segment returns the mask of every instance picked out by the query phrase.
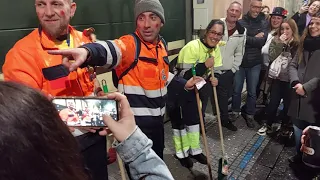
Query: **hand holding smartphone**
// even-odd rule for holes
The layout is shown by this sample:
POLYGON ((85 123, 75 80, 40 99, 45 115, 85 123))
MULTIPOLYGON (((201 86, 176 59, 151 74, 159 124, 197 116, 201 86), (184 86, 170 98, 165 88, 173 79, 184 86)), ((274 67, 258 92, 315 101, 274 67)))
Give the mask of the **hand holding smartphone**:
POLYGON ((299 15, 300 14, 307 12, 309 8, 308 3, 309 5, 309 0, 303 0, 302 5, 302 6, 299 11, 299 15))
POLYGON ((69 127, 69 129, 74 127, 86 129, 103 129, 99 133, 102 137, 108 134, 106 126, 112 132, 114 137, 120 142, 124 141, 127 138, 134 132, 137 127, 135 121, 134 115, 131 109, 128 101, 126 97, 120 93, 116 92, 114 93, 110 93, 103 97, 70 97, 66 98, 56 97, 52 101, 60 113, 63 110, 68 110, 67 116, 62 114, 62 118, 69 127), (94 118, 86 118, 86 112, 89 111, 89 116, 94 118), (91 114, 89 108, 93 109, 95 113, 91 114), (97 107, 102 107, 100 108, 97 112, 97 107), (85 105, 88 105, 87 111, 85 105), (96 120, 98 120, 97 122, 91 122, 96 120), (85 108, 83 111, 83 107, 85 108), (72 121, 74 122, 67 122, 72 121))
MULTIPOLYGON (((137 127, 135 121, 134 115, 127 99, 124 95, 117 92, 113 93, 107 94, 107 98, 116 100, 119 104, 119 118, 121 118, 117 121, 115 121, 109 116, 105 116, 104 121, 104 122, 108 127, 108 129, 112 132, 114 137, 120 142, 124 141, 127 138, 134 132, 137 127)), ((108 131, 104 130, 99 132, 100 135, 106 135, 108 131)))
POLYGON ((116 121, 119 119, 118 110, 118 102, 115 100, 111 100, 104 97, 55 97, 52 101, 58 111, 60 116, 62 120, 67 126, 72 127, 106 127, 103 121, 103 115, 108 115, 116 121))

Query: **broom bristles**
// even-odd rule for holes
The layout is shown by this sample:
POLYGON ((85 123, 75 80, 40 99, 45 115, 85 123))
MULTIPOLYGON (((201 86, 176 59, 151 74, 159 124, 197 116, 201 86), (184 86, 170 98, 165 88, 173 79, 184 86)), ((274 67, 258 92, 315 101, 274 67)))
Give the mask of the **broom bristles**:
POLYGON ((222 162, 222 158, 219 159, 218 175, 218 179, 221 180, 225 178, 223 177, 226 177, 229 173, 229 168, 228 163, 226 159, 225 158, 223 164, 222 162))

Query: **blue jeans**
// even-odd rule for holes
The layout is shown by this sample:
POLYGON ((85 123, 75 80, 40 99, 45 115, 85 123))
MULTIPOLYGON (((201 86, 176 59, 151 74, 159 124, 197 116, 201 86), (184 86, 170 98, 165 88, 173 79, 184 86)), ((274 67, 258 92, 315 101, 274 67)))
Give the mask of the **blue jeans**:
POLYGON ((240 109, 241 103, 241 94, 243 87, 244 81, 246 78, 247 92, 246 107, 245 112, 249 115, 254 115, 255 113, 256 99, 256 90, 259 79, 259 77, 261 69, 261 65, 256 65, 256 66, 249 68, 245 68, 239 67, 239 72, 238 70, 235 74, 234 83, 234 91, 232 101, 232 110, 236 112, 240 112, 242 110, 240 109))
POLYGON ((300 152, 301 144, 301 140, 302 132, 303 130, 298 128, 296 125, 293 125, 294 131, 295 141, 296 151, 298 155, 302 155, 301 150, 300 152))

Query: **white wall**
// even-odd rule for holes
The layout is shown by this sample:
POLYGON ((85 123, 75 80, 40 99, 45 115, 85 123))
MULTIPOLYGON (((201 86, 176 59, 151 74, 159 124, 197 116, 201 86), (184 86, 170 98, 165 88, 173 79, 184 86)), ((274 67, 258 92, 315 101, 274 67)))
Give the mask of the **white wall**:
POLYGON ((213 4, 214 0, 193 0, 193 9, 194 13, 193 20, 194 18, 193 25, 193 29, 197 29, 197 30, 201 29, 205 29, 207 25, 208 25, 212 18, 214 13, 213 10, 213 4), (200 4, 197 2, 201 1, 204 2, 200 4))

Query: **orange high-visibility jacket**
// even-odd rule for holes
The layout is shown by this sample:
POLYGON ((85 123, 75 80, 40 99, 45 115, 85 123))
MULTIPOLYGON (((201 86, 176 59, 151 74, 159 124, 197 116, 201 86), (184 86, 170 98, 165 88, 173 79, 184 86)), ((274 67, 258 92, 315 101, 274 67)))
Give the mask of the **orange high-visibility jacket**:
MULTIPOLYGON (((135 67, 133 68, 119 81, 118 90, 126 95, 130 104, 132 111, 134 112, 135 118, 139 126, 151 126, 159 127, 163 122, 163 116, 165 112, 165 99, 167 92, 167 85, 173 77, 173 75, 169 73, 169 62, 167 52, 164 44, 160 41, 156 44, 146 42, 140 37, 138 32, 135 32, 141 42, 140 44, 141 48, 138 61, 135 67), (139 122, 147 123, 143 125, 139 122)), ((84 45, 84 47, 90 51, 91 57, 88 62, 89 63, 97 62, 97 64, 105 65, 106 68, 110 69, 114 68, 118 77, 134 62, 136 51, 136 46, 134 38, 132 35, 126 35, 114 41, 98 41, 97 43, 84 45)))
MULTIPOLYGON (((166 87, 169 74, 169 62, 167 52, 164 44, 160 40, 157 45, 142 41, 144 40, 139 37, 141 41, 141 50, 139 56, 139 60, 135 68, 131 69, 119 82, 118 89, 121 92, 125 93, 129 101, 133 111, 136 116, 163 116, 165 112, 165 102, 164 97, 167 93, 167 87, 166 87)), ((130 35, 122 37, 115 42, 121 46, 122 43, 126 44, 126 48, 122 50, 122 61, 116 69, 116 72, 118 76, 123 72, 134 59, 136 47, 135 48, 134 38, 130 35)), ((135 33, 139 36, 139 33, 135 33)))
MULTIPOLYGON (((28 35, 16 43, 6 56, 5 62, 2 68, 5 80, 19 82, 40 90, 46 94, 49 94, 53 96, 87 96, 93 93, 94 83, 90 81, 88 69, 86 68, 78 69, 68 75, 68 70, 61 65, 62 61, 62 56, 58 55, 51 55, 47 53, 47 50, 52 50, 59 49, 55 42, 50 39, 45 33, 38 29, 36 29, 28 35)), ((69 33, 72 38, 73 48, 90 42, 89 38, 69 25, 69 33)))

